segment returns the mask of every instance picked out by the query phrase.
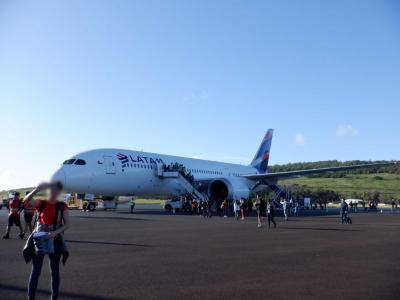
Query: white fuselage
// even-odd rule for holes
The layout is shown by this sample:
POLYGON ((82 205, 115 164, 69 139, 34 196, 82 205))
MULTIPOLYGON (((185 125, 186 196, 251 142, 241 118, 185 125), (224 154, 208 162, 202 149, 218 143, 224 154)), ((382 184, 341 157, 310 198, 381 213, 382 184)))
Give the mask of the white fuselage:
POLYGON ((162 195, 166 196, 184 194, 182 188, 175 179, 160 178, 157 174, 157 167, 161 165, 168 165, 176 163, 181 164, 193 175, 195 181, 205 185, 210 185, 214 181, 222 181, 229 191, 229 198, 247 198, 252 188, 257 182, 240 177, 240 175, 259 173, 256 169, 250 166, 210 161, 152 153, 119 149, 98 149, 77 154, 65 162, 53 176, 52 180, 57 180, 62 182, 66 191, 77 193, 89 193, 98 195, 113 196, 133 195, 142 196, 162 195))

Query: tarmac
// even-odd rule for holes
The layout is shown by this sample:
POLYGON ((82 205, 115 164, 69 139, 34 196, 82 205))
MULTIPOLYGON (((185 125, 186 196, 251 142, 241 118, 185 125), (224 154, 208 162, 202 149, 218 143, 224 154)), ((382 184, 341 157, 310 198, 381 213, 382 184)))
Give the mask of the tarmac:
MULTIPOLYGON (((400 299, 400 265, 398 261, 400 220, 400 214, 380 213, 352 213, 353 225, 340 225, 338 215, 308 216, 292 218, 286 222, 279 216, 277 229, 257 228, 256 217, 251 217, 244 221, 237 221, 233 218, 215 217, 208 219, 192 215, 169 215, 160 210, 158 205, 155 210, 145 206, 130 215, 127 208, 121 208, 117 211, 101 211, 91 212, 71 211, 72 227, 65 235, 71 255, 70 259, 61 270, 60 299, 104 300, 143 299, 344 299, 400 299)), ((26 286, 30 268, 23 260, 21 252, 24 242, 16 238, 17 230, 13 228, 11 240, 0 240, 0 299, 26 299, 26 286)), ((49 272, 46 262, 39 284, 37 299, 49 299, 49 272)), ((4 229, 6 222, 5 209, 0 213, 0 229, 4 229)))

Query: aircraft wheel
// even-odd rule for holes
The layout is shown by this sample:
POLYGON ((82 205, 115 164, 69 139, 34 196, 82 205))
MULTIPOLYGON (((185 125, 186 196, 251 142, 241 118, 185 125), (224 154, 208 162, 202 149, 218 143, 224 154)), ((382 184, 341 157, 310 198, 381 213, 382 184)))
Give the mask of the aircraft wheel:
POLYGON ((172 206, 168 204, 168 205, 165 206, 165 211, 170 213, 172 210, 172 206))

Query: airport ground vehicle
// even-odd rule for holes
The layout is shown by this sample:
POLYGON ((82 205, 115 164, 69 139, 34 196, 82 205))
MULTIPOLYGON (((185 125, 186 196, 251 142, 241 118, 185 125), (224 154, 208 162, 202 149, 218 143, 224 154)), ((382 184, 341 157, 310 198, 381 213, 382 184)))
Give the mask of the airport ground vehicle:
POLYGON ((86 211, 86 210, 91 211, 97 210, 96 209, 98 205, 96 200, 83 200, 82 203, 82 209, 86 211))
POLYGON ((174 210, 174 208, 176 212, 177 211, 181 210, 183 207, 183 197, 178 197, 168 200, 166 200, 164 204, 164 208, 166 212, 170 212, 174 210))
POLYGON ((96 199, 96 208, 103 209, 103 210, 114 209, 118 208, 118 203, 114 197, 104 197, 101 199, 96 199))
POLYGON ((96 197, 91 194, 63 194, 63 200, 67 203, 70 208, 73 208, 90 211, 94 211, 99 208, 104 210, 111 209, 117 209, 118 205, 117 199, 114 197, 96 197))
POLYGON ((64 200, 68 205, 71 208, 75 208, 85 210, 94 211, 98 206, 98 199, 91 195, 86 194, 82 195, 82 194, 77 195, 65 194, 64 196, 64 200))

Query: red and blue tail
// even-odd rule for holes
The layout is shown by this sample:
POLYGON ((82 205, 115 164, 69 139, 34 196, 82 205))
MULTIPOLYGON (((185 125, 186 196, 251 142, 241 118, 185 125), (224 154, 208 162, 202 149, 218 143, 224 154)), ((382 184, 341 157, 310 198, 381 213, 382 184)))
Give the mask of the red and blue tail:
POLYGON ((259 148, 253 160, 250 165, 255 168, 259 171, 263 173, 265 173, 267 170, 270 153, 271 146, 273 134, 273 129, 269 129, 265 135, 259 148))

